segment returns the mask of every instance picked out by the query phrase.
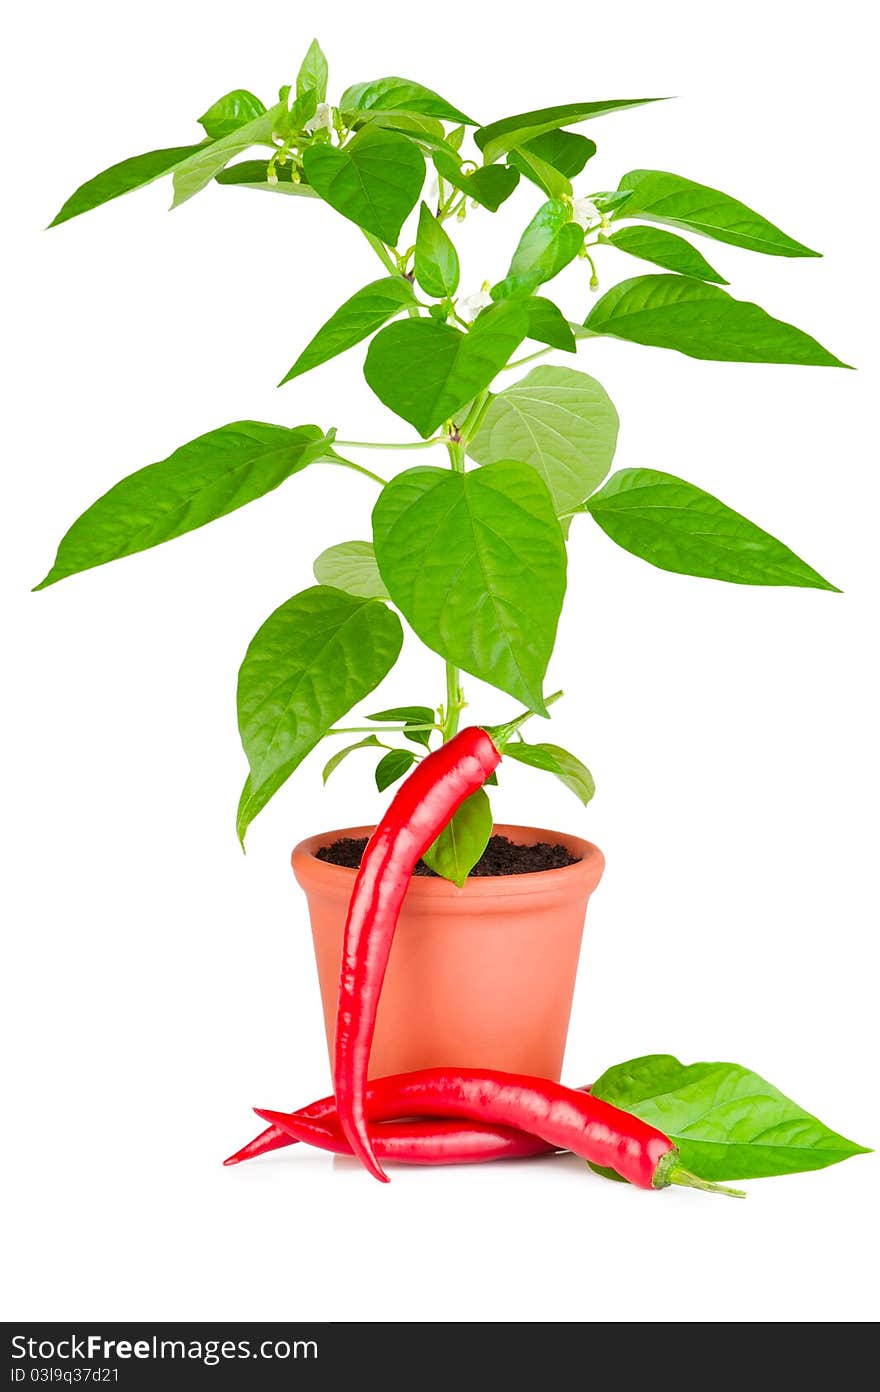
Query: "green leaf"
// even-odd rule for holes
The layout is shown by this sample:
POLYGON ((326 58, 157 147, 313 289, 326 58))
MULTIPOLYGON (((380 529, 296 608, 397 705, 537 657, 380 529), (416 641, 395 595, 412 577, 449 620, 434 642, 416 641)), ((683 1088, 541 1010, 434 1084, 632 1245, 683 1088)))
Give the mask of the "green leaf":
POLYGON ((482 167, 466 173, 457 159, 447 151, 436 151, 431 155, 439 176, 454 187, 463 192, 470 198, 494 212, 515 191, 520 179, 520 172, 505 165, 482 167))
POLYGON ((613 475, 601 491, 591 497, 585 507, 610 538, 626 550, 663 570, 742 584, 814 588, 836 591, 832 585, 779 541, 711 495, 677 477, 650 469, 627 469, 613 475))
POLYGON ((821 1169, 866 1150, 834 1132, 755 1073, 732 1063, 698 1063, 686 1066, 670 1055, 645 1056, 609 1069, 593 1086, 592 1094, 630 1112, 664 1132, 680 1149, 682 1166, 705 1180, 747 1179, 821 1169))
POLYGON ((264 103, 252 93, 244 89, 237 89, 228 93, 216 101, 198 120, 211 140, 222 139, 263 114, 266 110, 264 103))
POLYGON ((688 277, 672 275, 649 275, 625 280, 604 294, 585 321, 585 327, 593 333, 609 335, 645 345, 669 348, 698 359, 846 367, 841 361, 805 332, 773 317, 757 305, 733 299, 725 290, 688 277))
POLYGON ((473 440, 468 444, 468 454, 480 464, 491 464, 503 459, 519 459, 539 472, 549 490, 557 516, 568 512, 583 502, 606 477, 614 455, 618 429, 618 414, 602 386, 588 375, 567 367, 539 366, 494 397, 473 440))
POLYGON ((380 571, 394 602, 420 638, 440 656, 544 714, 542 683, 552 650, 565 587, 566 550, 548 491, 537 473, 526 464, 507 461, 464 474, 433 467, 412 468, 393 479, 382 492, 373 513, 374 543, 380 571))
POLYGON ((347 757, 351 753, 357 750, 368 747, 382 747, 376 735, 370 735, 335 752, 325 765, 322 772, 322 780, 325 785, 331 775, 347 757))
POLYGON ((215 182, 222 185, 231 185, 297 196, 306 196, 314 199, 319 196, 304 179, 294 182, 292 165, 276 166, 274 170, 274 179, 270 182, 268 175, 268 159, 243 161, 222 170, 214 176, 215 182))
POLYGON ((357 121, 358 129, 370 128, 391 130, 406 135, 432 150, 446 151, 447 147, 444 128, 441 122, 431 117, 408 113, 369 112, 361 115, 357 121))
POLYGON ((392 749, 380 761, 375 770, 375 779, 378 790, 382 792, 406 774, 415 762, 416 756, 413 751, 398 749, 392 749))
POLYGON ((421 205, 415 249, 414 270, 416 281, 428 295, 441 300, 451 298, 458 287, 460 270, 456 249, 441 224, 423 201, 421 205))
POLYGON ((173 175, 174 194, 172 208, 179 206, 207 186, 230 161, 254 145, 271 145, 273 131, 286 115, 286 105, 282 102, 221 138, 201 147, 174 168, 173 175))
POLYGON ((628 99, 602 102, 576 103, 541 109, 512 116, 483 127, 475 132, 475 142, 482 151, 486 163, 491 164, 508 151, 533 141, 546 133, 618 110, 645 104, 658 99, 628 99))
POLYGON ((342 149, 324 145, 313 145, 306 149, 303 157, 305 172, 309 182, 326 202, 342 214, 389 245, 396 245, 403 223, 418 199, 424 179, 424 158, 415 144, 405 136, 387 131, 368 128, 342 149))
POLYGON ((570 180, 581 172, 587 162, 596 152, 596 145, 592 140, 577 134, 561 130, 552 130, 516 149, 511 150, 508 157, 510 165, 520 170, 551 198, 559 196, 560 191, 570 192, 570 180), (561 176, 565 182, 561 187, 557 179, 547 175, 547 168, 561 176))
POLYGON ((403 721, 408 722, 404 730, 405 737, 426 747, 430 747, 431 730, 411 727, 432 725, 436 718, 434 710, 430 707, 414 705, 393 708, 367 716, 367 719, 374 721, 403 721))
POLYGON ((636 225, 618 230, 608 236, 600 234, 600 242, 610 245, 641 259, 686 276, 723 285, 729 284, 703 257, 700 252, 684 239, 664 230, 636 225))
POLYGON ((481 788, 467 798, 428 850, 424 852, 422 859, 437 874, 461 887, 487 847, 493 828, 493 820, 488 794, 481 788))
POLYGON ((529 294, 539 285, 553 278, 576 257, 584 241, 584 228, 571 220, 571 206, 560 199, 551 199, 540 208, 521 236, 505 279, 494 286, 491 292, 494 299, 499 300, 518 294, 529 294))
MULTIPOLYGON (((288 138, 301 133, 307 133, 308 123, 317 115, 318 101, 317 90, 309 89, 297 97, 289 112, 285 116, 279 128, 279 133, 288 138)), ((297 144, 302 142, 292 140, 297 144)))
POLYGON ((674 174, 652 170, 635 170, 623 176, 618 188, 631 194, 620 216, 636 217, 689 230, 714 239, 761 253, 790 257, 816 257, 818 253, 789 237, 777 227, 739 201, 719 191, 674 174))
POLYGON ((296 96, 301 97, 308 92, 314 91, 318 102, 326 102, 328 81, 328 63, 317 39, 313 39, 300 67, 296 81, 296 96))
POLYGON ((518 306, 511 304, 494 307, 480 315, 466 334, 451 326, 423 318, 392 324, 380 330, 370 344, 364 367, 366 380, 379 399, 398 415, 413 425, 425 438, 488 386, 528 332, 528 316, 518 306))
POLYGON ((372 543, 364 541, 351 541, 332 546, 321 553, 313 563, 313 573, 319 584, 334 587, 357 597, 385 599, 390 597, 378 571, 372 543))
POLYGON ((552 301, 541 297, 530 297, 522 301, 528 315, 528 338, 561 350, 576 353, 577 347, 574 334, 564 315, 552 301))
POLYGON ((316 586, 291 598, 274 611, 253 637, 241 666, 238 683, 238 713, 240 734, 251 770, 239 806, 238 831, 241 842, 251 821, 338 719, 377 686, 395 663, 403 640, 399 619, 380 601, 355 598, 333 588, 316 586))
POLYGON ((419 114, 464 125, 477 125, 474 121, 429 88, 400 77, 390 77, 351 86, 344 92, 340 101, 340 112, 348 125, 361 114, 374 112, 419 114))
POLYGON ((346 351, 369 336, 395 315, 415 303, 411 283, 401 276, 390 276, 370 283, 355 293, 320 328, 282 380, 281 385, 346 351))
POLYGON ((204 143, 152 151, 127 159, 108 168, 84 183, 70 196, 48 226, 53 227, 135 189, 149 184, 173 170, 204 147, 204 143))
POLYGON ((552 773, 586 805, 594 796, 595 784, 591 774, 583 763, 563 748, 554 744, 544 743, 534 745, 513 741, 505 747, 504 756, 538 769, 552 773))
POLYGON ((220 427, 183 445, 165 460, 146 466, 116 484, 77 519, 61 541, 53 567, 36 589, 41 589, 71 575, 144 550, 187 533, 230 513, 276 488, 292 475, 318 460, 333 460, 332 439, 316 426, 287 427, 244 420, 220 427))

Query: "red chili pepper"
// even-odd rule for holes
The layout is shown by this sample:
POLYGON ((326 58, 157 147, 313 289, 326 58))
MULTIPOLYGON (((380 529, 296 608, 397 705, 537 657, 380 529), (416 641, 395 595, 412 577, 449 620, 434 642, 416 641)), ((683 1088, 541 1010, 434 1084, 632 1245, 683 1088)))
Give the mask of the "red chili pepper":
MULTIPOLYGON (((551 1081, 494 1070, 435 1068, 371 1082, 370 1115, 378 1117, 389 1094, 399 1116, 403 1106, 409 1116, 464 1118, 511 1127, 537 1136, 555 1149, 568 1150, 597 1165, 611 1169, 632 1184, 649 1190, 675 1184, 741 1197, 741 1192, 700 1180, 679 1166, 679 1151, 665 1134, 634 1116, 588 1094, 551 1081)), ((268 1117, 276 1126, 296 1125, 296 1118, 273 1112, 268 1117)))
POLYGON ((343 944, 334 1052, 334 1086, 341 1127, 354 1152, 377 1179, 387 1179, 373 1152, 365 1118, 364 1101, 369 1060, 378 1003, 397 920, 416 863, 466 799, 482 786, 501 760, 500 752, 486 731, 475 727, 463 730, 451 740, 425 757, 400 787, 364 851, 350 901, 343 944))
MULTIPOLYGON (((524 1158, 551 1153, 554 1148, 539 1138, 507 1127, 469 1121, 429 1119, 431 1120, 392 1121, 371 1127, 370 1136, 374 1153, 382 1159, 413 1164, 434 1165, 487 1162, 501 1159, 524 1158)), ((299 1141, 341 1155, 353 1155, 352 1149, 337 1124, 257 1109, 257 1114, 282 1130, 288 1143, 299 1141)))

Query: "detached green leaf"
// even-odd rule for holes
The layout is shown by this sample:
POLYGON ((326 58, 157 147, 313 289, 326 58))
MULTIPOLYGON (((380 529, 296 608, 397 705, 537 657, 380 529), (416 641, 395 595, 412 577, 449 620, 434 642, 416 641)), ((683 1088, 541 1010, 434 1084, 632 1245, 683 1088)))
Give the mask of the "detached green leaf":
POLYGON ((577 347, 574 334, 562 311, 551 301, 545 298, 533 296, 522 301, 528 315, 528 338, 533 340, 564 351, 576 353, 577 347))
POLYGON ((431 725, 435 722, 435 713, 433 709, 425 706, 413 705, 392 708, 366 716, 371 721, 403 721, 408 723, 404 731, 405 737, 426 747, 430 747, 431 730, 411 727, 431 725))
POLYGON ((723 285, 729 284, 702 256, 693 246, 684 239, 662 229, 639 226, 621 228, 608 236, 600 234, 600 242, 610 245, 641 259, 686 276, 723 285))
POLYGON ((240 670, 238 685, 239 730, 251 770, 239 805, 238 831, 241 841, 251 821, 338 719, 377 686, 395 663, 402 643, 402 628, 396 616, 381 602, 356 598, 318 585, 286 601, 267 619, 251 641, 240 670))
POLYGON ((318 556, 313 565, 313 572, 319 584, 335 587, 357 597, 385 599, 390 597, 378 571, 372 543, 364 541, 352 541, 331 546, 318 556))
POLYGON ((307 179, 323 199, 344 216, 389 245, 396 245, 403 223, 417 201, 424 181, 425 167, 423 156, 415 144, 405 136, 393 132, 368 128, 342 149, 324 145, 313 145, 305 150, 303 160, 307 179))
POLYGON ((601 102, 577 103, 545 108, 512 116, 483 127, 475 132, 475 142, 482 151, 486 163, 491 164, 508 151, 533 141, 543 134, 611 112, 663 99, 626 99, 601 102))
POLYGON ((411 284, 403 276, 390 276, 371 283, 358 291, 342 305, 318 331, 282 380, 281 385, 346 351, 369 336, 395 315, 415 302, 411 284))
POLYGON ((552 130, 526 143, 522 148, 510 150, 509 164, 520 170, 550 197, 559 196, 560 186, 552 176, 547 178, 547 167, 562 177, 569 186, 561 191, 570 192, 570 180, 581 172, 587 162, 596 152, 596 144, 591 140, 578 134, 561 130, 552 130))
POLYGON ((540 208, 521 236, 506 277, 491 290, 494 300, 502 300, 514 295, 529 294, 539 285, 553 278, 576 257, 584 241, 584 228, 571 220, 571 206, 560 199, 551 199, 540 208))
POLYGON ((506 166, 488 166, 467 172, 462 169, 460 161, 448 151, 436 151, 431 155, 438 175, 455 188, 465 193, 470 198, 494 212, 515 191, 520 179, 519 172, 506 166))
POLYGON ((326 102, 328 82, 328 63, 317 39, 313 39, 300 67, 296 81, 296 94, 299 99, 308 92, 315 92, 317 102, 326 102))
POLYGON ((540 770, 552 773, 586 805, 595 794, 595 784, 590 772, 582 762, 562 747, 547 743, 532 745, 512 740, 504 749, 504 756, 540 770))
POLYGON ((733 299, 725 290, 682 275, 648 275, 623 281, 601 297, 584 323, 592 333, 609 335, 648 346, 666 347, 698 359, 843 367, 847 366, 809 335, 784 321, 777 320, 757 305, 733 299))
POLYGON ((332 437, 313 425, 292 428, 244 420, 220 427, 180 447, 167 459, 147 466, 120 481, 78 518, 61 541, 53 568, 35 589, 41 589, 71 575, 144 550, 187 533, 229 513, 275 489, 288 478, 317 460, 333 460, 332 437))
POLYGON ((174 168, 173 174, 174 196, 171 208, 176 208, 207 186, 224 167, 238 155, 255 145, 271 145, 273 131, 286 115, 286 104, 280 103, 223 137, 201 147, 174 168))
POLYGON ((454 246, 441 224, 424 202, 421 203, 415 251, 414 268, 416 281, 428 295, 443 300, 453 296, 458 286, 460 273, 458 256, 454 246))
POLYGON ((542 686, 553 643, 565 588, 566 552, 550 496, 540 476, 525 463, 499 462, 466 474, 428 467, 410 469, 393 479, 382 492, 373 513, 374 543, 380 571, 394 602, 423 642, 440 656, 543 714, 545 709, 542 686))
POLYGON ((593 1095, 632 1113, 664 1132, 680 1148, 682 1165, 701 1178, 712 1181, 755 1178, 821 1169, 867 1150, 835 1133, 754 1072, 732 1063, 698 1063, 686 1066, 670 1055, 645 1056, 609 1069, 592 1087, 593 1095))
POLYGON ((216 183, 223 185, 231 185, 297 196, 304 196, 316 199, 320 196, 304 179, 293 181, 293 167, 289 164, 275 168, 272 182, 268 177, 268 159, 243 161, 222 170, 213 177, 216 183))
POLYGON ((611 539, 623 548, 663 570, 743 584, 813 588, 836 591, 833 586, 782 543, 705 491, 669 474, 649 469, 628 469, 615 474, 602 489, 588 500, 585 508, 611 539))
POLYGON ((157 150, 129 158, 108 168, 81 185, 68 199, 48 226, 53 227, 135 189, 149 184, 172 171, 192 155, 205 147, 204 143, 157 150))
POLYGON ((623 176, 618 188, 631 194, 619 216, 636 217, 693 231, 717 240, 765 254, 792 257, 816 257, 818 253, 789 237, 766 219, 739 201, 719 191, 674 174, 653 170, 635 170, 623 176))
POLYGON ((538 366, 519 381, 494 396, 477 433, 468 446, 468 454, 480 464, 491 464, 504 459, 515 459, 528 464, 540 474, 549 490, 557 516, 569 512, 583 502, 606 477, 614 455, 619 424, 616 409, 601 384, 586 374, 568 367, 538 366))
POLYGON ((344 747, 336 752, 325 765, 322 771, 322 780, 325 785, 332 774, 347 757, 353 752, 360 749, 370 747, 382 747, 376 735, 369 735, 361 740, 344 747))
POLYGON ((425 438, 488 386, 528 332, 528 316, 517 305, 496 306, 480 315, 468 333, 424 317, 385 326, 371 342, 364 367, 366 380, 379 399, 395 413, 412 424, 425 438))
POLYGON ((228 93, 216 101, 198 120, 211 140, 222 139, 263 114, 266 110, 264 103, 252 93, 244 89, 237 89, 228 93))
POLYGON ((411 750, 395 749, 388 752, 380 761, 375 770, 375 780, 379 792, 383 792, 407 773, 415 762, 416 756, 411 750))
POLYGON ((481 788, 471 795, 461 806, 428 850, 424 852, 422 859, 437 874, 461 887, 485 850, 492 835, 493 823, 491 808, 487 793, 481 788))
POLYGON ((362 113, 414 113, 465 125, 477 124, 435 92, 415 82, 399 77, 389 77, 370 82, 353 85, 344 92, 340 101, 340 110, 348 125, 362 113))

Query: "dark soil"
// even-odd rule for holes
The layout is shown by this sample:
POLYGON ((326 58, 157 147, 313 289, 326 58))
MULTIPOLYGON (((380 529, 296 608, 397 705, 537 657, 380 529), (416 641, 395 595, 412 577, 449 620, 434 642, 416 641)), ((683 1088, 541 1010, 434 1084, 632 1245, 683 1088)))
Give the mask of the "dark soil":
MULTIPOLYGON (((489 877, 530 873, 560 868, 576 863, 578 859, 560 844, 538 843, 534 845, 515 844, 505 837, 493 834, 483 855, 469 874, 475 877, 489 877)), ((368 838, 342 838, 316 852, 317 859, 339 866, 356 869, 359 865, 368 838)), ((415 868, 414 875, 436 877, 435 873, 420 859, 415 868)))

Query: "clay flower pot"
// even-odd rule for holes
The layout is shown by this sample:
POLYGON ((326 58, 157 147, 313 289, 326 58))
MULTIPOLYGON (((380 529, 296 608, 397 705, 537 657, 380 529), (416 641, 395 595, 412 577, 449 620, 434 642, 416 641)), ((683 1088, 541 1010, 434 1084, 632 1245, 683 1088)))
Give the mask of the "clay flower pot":
MULTIPOLYGON (((369 1075, 379 1076, 439 1065, 494 1067, 558 1080, 561 1070, 587 903, 601 876, 605 859, 597 846, 572 836, 540 829, 503 825, 494 830, 520 844, 561 843, 581 859, 567 867, 527 874, 469 879, 462 890, 441 878, 413 877, 395 936, 380 1004, 369 1075)), ((332 1049, 344 921, 356 871, 318 860, 314 852, 340 838, 367 836, 373 828, 363 827, 324 833, 301 842, 292 853, 293 870, 308 899, 328 1045, 332 1049)))

